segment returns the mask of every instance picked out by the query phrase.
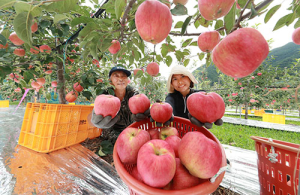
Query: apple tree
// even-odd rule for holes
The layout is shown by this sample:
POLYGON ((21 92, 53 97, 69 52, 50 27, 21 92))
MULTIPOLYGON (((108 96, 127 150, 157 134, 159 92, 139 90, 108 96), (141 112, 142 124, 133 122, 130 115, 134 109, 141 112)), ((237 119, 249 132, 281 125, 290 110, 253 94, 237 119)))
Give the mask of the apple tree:
MULTIPOLYGON (((260 15, 266 11, 265 22, 269 21, 274 14, 281 8, 280 4, 270 7, 271 0, 254 1, 250 0, 231 0, 231 5, 222 7, 222 11, 210 9, 203 7, 206 1, 211 4, 210 0, 198 0, 200 11, 196 2, 189 2, 185 6, 183 1, 178 1, 176 5, 165 0, 157 3, 159 8, 155 9, 145 6, 145 12, 150 13, 152 17, 147 17, 137 10, 149 1, 140 0, 107 0, 101 4, 96 0, 88 2, 81 0, 57 0, 35 1, 0 0, 1 33, 0 38, 0 83, 5 79, 9 79, 12 72, 15 76, 11 80, 15 88, 20 88, 24 94, 24 88, 34 88, 29 93, 33 95, 34 91, 38 91, 46 96, 55 90, 58 94, 60 103, 66 103, 66 93, 77 94, 91 100, 110 86, 107 76, 111 67, 120 64, 131 70, 143 67, 152 62, 169 66, 174 63, 181 64, 185 66, 189 65, 192 52, 196 50, 199 60, 206 59, 208 65, 212 62, 210 52, 201 52, 197 45, 197 37, 207 29, 217 30, 223 39, 233 32, 244 27, 249 20, 255 20, 260 15), (154 33, 146 30, 142 32, 147 20, 160 29, 154 33), (85 90, 76 93, 73 85, 78 81, 85 90), (163 19, 168 19, 168 25, 160 25, 161 20, 156 18, 164 15, 163 19), (45 78, 45 84, 36 83, 38 78, 45 78), (195 7, 193 13, 188 12, 187 5, 195 7), (180 45, 175 42, 178 37, 184 38, 180 45), (57 87, 51 86, 53 81, 57 81, 57 87), (217 17, 209 17, 215 13, 219 13, 217 17), (168 10, 163 4, 168 4, 168 10), (193 27, 196 33, 192 32, 193 27), (171 25, 173 29, 168 29, 171 25), (150 39, 146 37, 151 35, 150 39)), ((291 0, 291 6, 288 10, 289 14, 281 17, 275 26, 274 30, 293 23, 295 28, 300 27, 300 8, 295 0, 291 0)), ((140 77, 145 83, 156 83, 160 73, 154 77, 145 72, 140 77)), ((250 79, 243 83, 248 86, 250 79)))

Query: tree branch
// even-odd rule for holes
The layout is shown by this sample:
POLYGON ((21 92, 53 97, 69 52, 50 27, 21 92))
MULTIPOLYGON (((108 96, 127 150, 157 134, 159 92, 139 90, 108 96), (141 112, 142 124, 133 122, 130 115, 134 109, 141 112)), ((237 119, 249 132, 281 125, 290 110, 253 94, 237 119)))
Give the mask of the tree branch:
POLYGON ((127 17, 128 14, 136 0, 130 0, 130 1, 127 6, 124 12, 123 16, 121 20, 121 32, 119 37, 120 41, 120 43, 123 39, 124 34, 125 24, 127 17))

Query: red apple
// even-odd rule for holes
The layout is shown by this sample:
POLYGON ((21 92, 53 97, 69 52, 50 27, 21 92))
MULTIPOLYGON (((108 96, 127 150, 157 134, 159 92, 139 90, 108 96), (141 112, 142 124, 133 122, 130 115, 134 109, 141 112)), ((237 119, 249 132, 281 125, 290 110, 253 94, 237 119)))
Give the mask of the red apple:
POLYGON ((19 46, 25 43, 24 42, 24 41, 19 38, 16 33, 12 33, 11 35, 10 33, 9 39, 13 44, 19 46))
POLYGON ((194 132, 189 132, 185 134, 182 138, 178 148, 178 152, 181 162, 188 170, 190 174, 196 177, 203 179, 207 179, 212 177, 218 172, 221 167, 223 157, 222 154, 222 150, 218 143, 207 137, 202 133, 197 131, 192 131, 194 132))
POLYGON ((38 24, 36 21, 31 27, 32 34, 33 33, 35 33, 38 29, 38 24))
POLYGON ((80 92, 84 90, 84 88, 78 83, 80 82, 76 82, 73 86, 74 90, 77 90, 75 91, 80 92))
POLYGON ((218 31, 210 31, 208 32, 204 32, 199 35, 197 43, 198 43, 198 47, 199 47, 201 51, 206 52, 211 52, 216 45, 220 42, 220 35, 218 31))
POLYGON ((226 37, 213 49, 212 54, 212 59, 214 63, 219 69, 222 72, 227 75, 235 78, 239 78, 244 77, 249 75, 256 70, 268 55, 269 51, 269 47, 267 42, 258 30, 251 28, 242 28, 237 30, 230 34, 226 37))
POLYGON ((160 139, 164 140, 169 136, 174 135, 179 136, 178 131, 175 127, 164 127, 160 129, 159 136, 160 139))
POLYGON ((222 118, 225 112, 225 104, 222 97, 216 93, 212 92, 211 93, 201 92, 197 92, 190 95, 187 100, 187 107, 191 115, 203 123, 211 123, 216 121, 217 120, 222 118))
POLYGON ((146 70, 148 74, 152 76, 156 76, 159 72, 159 66, 156 62, 152 62, 148 64, 146 70))
POLYGON ((179 2, 179 4, 184 5, 189 1, 187 0, 173 0, 173 2, 176 6, 179 2))
POLYGON ((134 69, 133 73, 134 71, 134 77, 140 69, 142 71, 144 72, 144 70, 139 68, 138 68, 134 69))
POLYGON ((150 114, 153 120, 160 123, 164 123, 170 119, 172 117, 173 109, 171 105, 167 103, 163 102, 159 103, 155 103, 151 106, 150 110, 150 114))
POLYGON ((119 41, 117 40, 112 40, 111 44, 112 42, 112 45, 108 48, 110 49, 108 49, 110 53, 115 54, 120 50, 121 46, 119 41))
POLYGON ((142 39, 148 42, 155 44, 162 42, 168 35, 171 30, 172 24, 172 17, 169 7, 164 4, 156 0, 147 0, 140 4, 140 5, 137 10, 135 16, 135 24, 138 32, 142 39))
POLYGON ((21 90, 19 87, 14 90, 16 92, 20 92, 21 90))
POLYGON ((69 102, 73 102, 77 99, 78 95, 79 94, 75 91, 74 93, 74 91, 70 91, 66 96, 65 99, 69 102))
POLYGON ((99 61, 95 59, 93 59, 92 62, 94 65, 99 65, 99 61))
POLYGON ((225 0, 227 1, 221 0, 198 0, 198 7, 201 14, 206 20, 214 20, 221 17, 226 15, 229 12, 235 1, 236 0, 225 0))
POLYGON ((40 52, 43 53, 43 52, 50 53, 51 52, 51 48, 47 45, 41 45, 40 48, 40 52))
POLYGON ((197 185, 201 183, 202 179, 201 179, 190 174, 188 170, 183 166, 179 158, 176 158, 176 170, 171 186, 171 190, 177 190, 189 188, 197 185))
POLYGON ((261 76, 263 74, 259 72, 259 73, 256 74, 259 76, 261 76))
POLYGON ((39 48, 35 46, 34 48, 30 48, 30 51, 32 54, 38 54, 39 53, 39 48), (35 48, 35 49, 34 49, 35 48))
POLYGON ((13 53, 18 56, 21 56, 19 57, 25 56, 25 50, 20 48, 16 48, 13 53))
POLYGON ((150 101, 148 97, 144 94, 138 94, 133 96, 129 99, 128 103, 130 110, 133 114, 142 113, 143 113, 150 108, 150 101))
POLYGON ((1 43, 0 45, 0 49, 4 49, 8 48, 8 43, 6 43, 4 47, 1 43))
POLYGON ((37 78, 36 80, 38 81, 36 82, 40 84, 38 85, 44 85, 45 81, 45 78, 37 78))
POLYGON ((102 94, 102 95, 97 96, 94 103, 94 110, 96 115, 102 115, 103 117, 110 116, 113 118, 116 116, 120 109, 121 104, 120 99, 114 96, 110 95, 106 95, 102 94))
POLYGON ((167 185, 171 181, 175 174, 176 168, 176 164, 174 151, 170 145, 163 140, 154 139, 156 140, 151 140, 144 144, 140 149, 138 153, 137 164, 138 173, 139 172, 144 183, 152 187, 161 188, 167 185))
POLYGON ((52 87, 57 87, 57 81, 52 81, 51 84, 52 87))
POLYGON ((49 71, 45 71, 45 74, 50 74, 54 71, 51 70, 47 70, 49 71))
POLYGON ((148 130, 149 135, 150 133, 150 137, 151 141, 153 139, 159 139, 159 133, 158 129, 152 129, 148 130))
POLYGON ((40 88, 41 86, 38 82, 32 81, 31 84, 32 87, 35 88, 40 88))
POLYGON ((137 166, 134 166, 132 169, 131 175, 136 179, 139 181, 143 182, 141 177, 137 169, 137 166))
POLYGON ((118 138, 116 142, 116 147, 118 154, 119 157, 122 163, 127 164, 135 164, 137 163, 137 159, 138 153, 140 149, 144 144, 150 140, 150 134, 146 131, 141 129, 130 127, 125 128, 118 137, 118 138))
POLYGON ((181 140, 182 139, 177 136, 179 135, 172 135, 168 136, 165 140, 173 149, 175 154, 175 157, 179 158, 177 157, 179 157, 178 152, 178 148, 181 140))
POLYGON ((294 43, 300 45, 300 27, 299 27, 293 31, 292 35, 292 39, 294 43))

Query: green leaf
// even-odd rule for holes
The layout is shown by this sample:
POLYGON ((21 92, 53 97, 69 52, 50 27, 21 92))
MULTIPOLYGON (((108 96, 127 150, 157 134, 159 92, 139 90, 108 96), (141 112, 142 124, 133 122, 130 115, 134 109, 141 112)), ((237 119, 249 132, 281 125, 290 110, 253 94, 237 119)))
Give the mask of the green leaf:
POLYGON ((64 20, 69 18, 69 17, 63 14, 56 14, 54 17, 54 21, 53 19, 54 24, 57 24, 59 21, 64 20))
POLYGON ((2 46, 6 45, 7 40, 1 33, 0 36, 0 44, 4 45, 2 46))
POLYGON ((129 64, 133 64, 134 60, 134 56, 130 55, 129 58, 129 64))
POLYGON ((31 8, 31 4, 21 1, 17 1, 14 5, 15 10, 17 14, 19 14, 23 12, 30 12, 31 8))
POLYGON ((191 38, 186 40, 182 43, 182 47, 185 47, 189 45, 193 39, 194 38, 191 38))
POLYGON ((51 100, 51 93, 47 92, 46 94, 46 98, 47 100, 51 100))
POLYGON ((161 55, 156 55, 156 59, 158 62, 162 61, 162 59, 161 55))
POLYGON ((37 5, 33 7, 32 8, 30 11, 31 15, 34 17, 40 16, 42 13, 42 9, 37 5))
POLYGON ((4 9, 4 8, 13 6, 15 3, 16 2, 18 1, 15 0, 0 0, 0 10, 4 9))
POLYGON ((191 59, 188 59, 184 60, 183 64, 184 62, 184 66, 187 66, 189 64, 190 60, 191 59))
POLYGON ((290 19, 291 21, 293 17, 293 13, 289 13, 291 14, 286 15, 278 20, 273 30, 274 31, 279 29, 284 26, 288 24, 290 24, 290 19))
POLYGON ((166 64, 169 68, 172 63, 172 57, 170 56, 166 56, 166 64))
POLYGON ((200 55, 198 52, 198 56, 200 61, 204 58, 205 54, 204 53, 200 53, 200 55))
POLYGON ((52 3, 47 6, 46 5, 46 10, 50 11, 49 12, 53 11, 59 13, 68 13, 71 11, 69 10, 74 10, 78 2, 78 0, 65 0, 61 1, 57 1, 52 3))
POLYGON ((167 57, 166 56, 168 52, 168 46, 167 48, 166 44, 162 44, 161 50, 161 54, 163 57, 167 57))
POLYGON ((119 19, 121 19, 119 18, 123 15, 122 14, 124 11, 126 4, 126 0, 115 0, 115 10, 116 18, 119 19))
POLYGON ((264 21, 266 24, 270 19, 276 12, 281 6, 281 4, 280 4, 278 5, 277 5, 273 7, 269 10, 265 16, 264 21))
POLYGON ((175 24, 174 28, 182 28, 183 22, 184 21, 179 21, 175 24))
POLYGON ((224 18, 225 29, 227 34, 229 34, 233 27, 235 23, 235 17, 236 7, 235 2, 234 4, 229 12, 224 18))
POLYGON ((34 74, 28 71, 26 71, 25 73, 24 71, 23 77, 24 75, 24 79, 27 83, 32 79, 34 79, 34 74))
POLYGON ((177 59, 177 60, 181 62, 184 57, 184 53, 178 50, 175 51, 175 55, 177 59))
POLYGON ((188 14, 187 9, 184 5, 178 4, 174 7, 174 8, 170 10, 172 14, 172 15, 177 16, 186 15, 188 14))
POLYGON ((26 43, 30 45, 31 47, 32 43, 32 36, 31 27, 33 23, 33 21, 32 23, 33 17, 27 12, 23 12, 19 14, 15 17, 13 24, 14 28, 14 29, 18 37, 26 43))
POLYGON ((195 41, 193 42, 188 46, 198 46, 198 42, 197 41, 195 41))
POLYGON ((253 18, 258 15, 258 13, 255 9, 255 6, 253 2, 251 4, 251 13, 249 17, 249 18, 253 18))
POLYGON ((214 27, 215 29, 219 29, 219 28, 223 27, 223 20, 217 20, 214 27))
POLYGON ((211 22, 212 21, 208 21, 202 17, 201 16, 198 20, 201 26, 202 25, 204 27, 208 27, 211 22))
POLYGON ((185 20, 182 27, 181 32, 181 34, 184 34, 186 31, 188 25, 192 18, 192 16, 188 16, 185 20))
POLYGON ((295 29, 300 27, 300 17, 296 23, 295 23, 294 27, 295 29))
POLYGON ((101 142, 100 145, 102 149, 102 152, 106 154, 112 154, 113 152, 113 148, 114 148, 113 144, 109 141, 107 140, 105 140, 101 142))
POLYGON ((24 87, 28 88, 27 85, 27 83, 22 79, 20 79, 19 82, 20 85, 21 83, 22 88, 26 88, 24 87))
POLYGON ((10 37, 8 36, 12 33, 8 30, 10 29, 5 29, 1 32, 1 36, 2 35, 7 39, 10 37))
POLYGON ((195 21, 194 24, 194 25, 196 29, 200 26, 200 23, 199 19, 195 21))
POLYGON ((89 77, 88 79, 89 83, 93 85, 95 83, 95 79, 93 77, 89 77))
POLYGON ((92 99, 90 98, 93 97, 92 93, 89 91, 82 91, 82 95, 88 99, 88 100, 92 99))
POLYGON ((2 81, 6 76, 7 75, 11 73, 12 72, 12 68, 9 66, 0 66, 0 80, 2 84, 2 81))

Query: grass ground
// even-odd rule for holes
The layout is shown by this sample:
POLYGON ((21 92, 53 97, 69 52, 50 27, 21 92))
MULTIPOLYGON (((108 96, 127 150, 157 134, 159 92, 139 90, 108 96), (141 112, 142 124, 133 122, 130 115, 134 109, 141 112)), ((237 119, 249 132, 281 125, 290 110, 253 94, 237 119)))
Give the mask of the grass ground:
MULTIPOLYGON (((286 120, 285 122, 286 124, 295 125, 299 125, 300 127, 300 121, 296 121, 286 120)), ((248 119, 253 120, 262 121, 262 117, 258 116, 248 116, 248 119)), ((236 115, 230 115, 226 114, 223 116, 235 118, 240 118, 240 116, 236 115)), ((244 116, 242 116, 242 119, 244 119, 244 116)), ((295 118, 300 118, 298 117, 292 117, 295 118)))
POLYGON ((223 144, 225 144, 245 149, 251 150, 255 150, 254 142, 255 141, 250 138, 250 136, 256 136, 270 138, 277 140, 294 143, 296 144, 300 144, 300 133, 276 130, 252 127, 247 126, 225 123, 221 126, 218 126, 214 125, 212 129, 209 130, 219 139, 219 141, 223 144))

